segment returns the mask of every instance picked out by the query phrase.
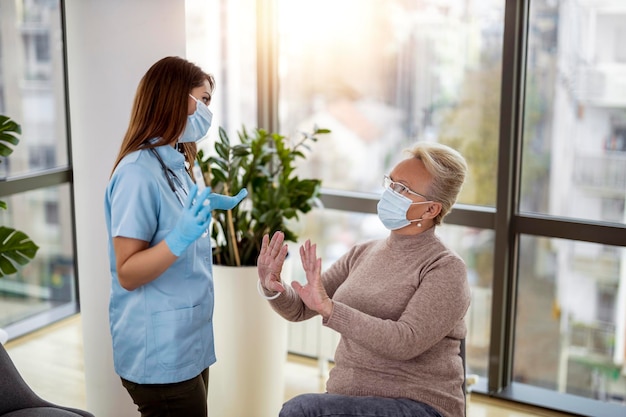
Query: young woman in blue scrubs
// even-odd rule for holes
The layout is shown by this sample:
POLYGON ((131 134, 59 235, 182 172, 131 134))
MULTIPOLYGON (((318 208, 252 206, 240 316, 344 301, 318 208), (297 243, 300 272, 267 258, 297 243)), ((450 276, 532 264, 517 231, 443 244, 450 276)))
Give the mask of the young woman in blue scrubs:
POLYGON ((137 90, 127 131, 124 138, 106 191, 105 211, 109 240, 109 252, 112 281, 109 310, 115 369, 142 416, 193 416, 206 417, 209 366, 216 362, 212 321, 214 295, 213 288, 211 242, 208 233, 212 209, 232 209, 248 194, 245 189, 233 197, 211 193, 209 187, 199 193, 191 172, 196 152, 196 142, 205 137, 211 124, 212 114, 208 108, 215 84, 213 77, 191 62, 178 57, 166 57, 155 63, 142 78, 137 90))

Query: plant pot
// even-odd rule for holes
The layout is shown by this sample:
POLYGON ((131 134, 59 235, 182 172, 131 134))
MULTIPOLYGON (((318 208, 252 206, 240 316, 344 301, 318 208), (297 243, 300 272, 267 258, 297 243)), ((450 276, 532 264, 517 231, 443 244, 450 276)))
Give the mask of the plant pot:
MULTIPOLYGON (((215 293, 215 308, 213 318, 217 362, 210 367, 209 388, 209 417, 269 417, 278 415, 284 400, 284 371, 287 358, 287 321, 274 312, 267 301, 258 295, 257 288, 258 277, 256 267, 234 267, 214 265, 213 270, 215 293)), ((284 271, 290 271, 289 265, 285 264, 284 271)))

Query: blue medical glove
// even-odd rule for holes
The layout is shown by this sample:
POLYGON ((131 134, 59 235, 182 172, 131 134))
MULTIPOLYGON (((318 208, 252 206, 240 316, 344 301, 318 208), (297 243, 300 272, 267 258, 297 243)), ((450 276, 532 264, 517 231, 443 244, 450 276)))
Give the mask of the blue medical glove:
POLYGON ((248 194, 247 189, 243 187, 236 196, 229 196, 213 193, 212 193, 207 197, 213 210, 217 209, 222 210, 228 210, 232 209, 240 203, 248 194))
POLYGON ((207 188, 196 198, 198 187, 194 184, 191 188, 182 212, 174 228, 165 238, 166 243, 174 255, 179 256, 196 240, 204 233, 209 226, 211 221, 211 204, 204 204, 211 190, 207 188))

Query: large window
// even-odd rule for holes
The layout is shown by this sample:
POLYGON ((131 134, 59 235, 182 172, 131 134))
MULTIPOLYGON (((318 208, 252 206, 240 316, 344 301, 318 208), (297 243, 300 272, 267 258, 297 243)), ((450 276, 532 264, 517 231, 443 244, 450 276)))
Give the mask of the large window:
POLYGON ((281 0, 277 4, 278 22, 279 125, 282 132, 291 134, 311 129, 313 124, 331 129, 332 133, 319 140, 306 168, 306 173, 322 178, 324 186, 336 189, 379 193, 382 176, 403 156, 401 150, 420 140, 436 140, 455 147, 465 155, 470 165, 470 175, 459 201, 463 203, 494 206, 499 122, 498 118, 504 3, 500 0, 473 2, 408 1, 394 0, 340 0, 301 1, 281 0))
MULTIPOLYGON (((451 2, 444 8, 437 2, 412 2, 383 0, 303 1, 283 0, 277 2, 278 27, 279 129, 296 137, 299 131, 310 131, 314 124, 331 130, 331 134, 321 137, 300 169, 303 175, 319 177, 327 188, 363 193, 364 197, 379 198, 382 178, 400 158, 407 157, 401 152, 417 141, 439 141, 457 148, 467 157, 470 168, 469 180, 460 197, 461 203, 494 206, 496 197, 496 175, 499 120, 498 116, 504 5, 500 0, 481 2, 451 2), (305 19, 315 23, 310 30, 303 30, 301 22, 305 19)), ((493 233, 489 230, 462 227, 446 226, 439 231, 467 261, 475 299, 467 321, 471 328, 467 353, 471 371, 485 378, 487 374, 491 289, 492 285, 493 233)), ((323 257, 328 265, 354 243, 373 236, 384 236, 388 233, 373 214, 357 222, 334 224, 330 221, 312 229, 311 239, 329 250, 334 255, 323 257)))
POLYGON ((520 210, 524 211, 596 221, 625 223, 624 202, 626 195, 626 64, 620 57, 625 47, 620 38, 626 24, 626 5, 619 1, 564 1, 556 3, 544 0, 531 1, 525 86, 526 90, 523 130, 522 172, 520 210))
POLYGON ((626 331, 626 262, 623 239, 611 240, 608 231, 624 236, 626 185, 626 151, 623 127, 626 123, 626 63, 621 61, 622 44, 619 37, 626 24, 626 5, 619 1, 567 1, 555 2, 536 0, 530 3, 524 85, 525 97, 520 154, 522 159, 520 181, 519 212, 530 219, 549 220, 554 231, 544 230, 543 237, 532 235, 531 230, 520 229, 519 247, 513 380, 608 403, 626 404, 625 342, 626 331), (590 236, 575 231, 584 225, 603 225, 607 230, 590 231, 590 236), (571 230, 571 240, 563 240, 565 230, 571 230), (565 218, 572 219, 570 224, 565 223, 565 218))
POLYGON ((0 163, 0 177, 2 181, 0 200, 5 201, 8 208, 0 211, 0 224, 25 232, 40 248, 34 260, 14 274, 0 279, 0 327, 5 328, 12 338, 77 311, 73 221, 68 150, 68 141, 65 99, 65 72, 61 6, 58 0, 0 0, 0 114, 8 116, 22 126, 19 145, 13 147, 14 152, 0 163))
MULTIPOLYGON (((622 41, 626 24, 626 6, 622 0, 489 0, 485 1, 397 0, 213 0, 212 5, 223 14, 215 33, 223 33, 215 66, 228 61, 235 81, 255 64, 257 121, 244 120, 295 138, 299 131, 309 131, 315 125, 333 130, 314 145, 299 173, 323 179, 325 207, 308 214, 301 224, 302 237, 315 239, 327 265, 360 240, 385 235, 374 213, 381 190, 380 179, 402 155, 401 151, 416 141, 440 141, 461 150, 470 164, 470 175, 459 202, 437 233, 466 260, 473 301, 468 316, 467 354, 470 371, 480 376, 477 392, 577 414, 599 416, 624 415, 626 408, 626 254, 626 50, 622 41), (251 11, 256 10, 256 35, 247 31, 251 11), (242 15, 244 25, 231 20, 242 15)), ((235 128, 242 121, 226 114, 221 124, 235 128)), ((234 101, 238 93, 229 94, 230 86, 223 93, 234 101)), ((241 103, 251 100, 245 93, 241 103)))
MULTIPOLYGON (((624 222, 623 128, 624 107, 618 98, 624 70, 616 58, 620 50, 614 38, 624 24, 623 13, 608 4, 534 1, 530 4, 457 2, 456 7, 440 7, 442 2, 365 2, 343 14, 341 7, 319 3, 304 5, 300 2, 279 2, 280 129, 306 129, 308 123, 329 124, 338 136, 318 146, 319 155, 309 169, 329 187, 351 191, 373 191, 379 174, 395 161, 384 157, 414 140, 437 140, 455 146, 465 154, 470 164, 470 180, 460 200, 463 204, 495 206, 495 237, 488 230, 462 227, 455 234, 439 231, 467 260, 474 301, 468 316, 468 359, 471 370, 487 378, 481 391, 513 396, 517 400, 581 411, 580 404, 556 397, 542 401, 544 391, 518 389, 529 387, 598 400, 608 404, 624 403, 626 388, 622 374, 624 350, 623 254, 615 240, 623 229, 609 224, 624 222), (299 12, 318 17, 320 32, 343 32, 343 37, 304 35, 300 45, 294 15, 299 12), (584 79, 580 68, 595 62, 610 68, 611 75, 593 73, 594 83, 584 79), (430 41, 402 47, 393 44, 399 32, 430 41), (441 60, 456 34, 465 48, 452 59, 441 60), (396 101, 398 92, 405 97, 430 98, 430 106, 415 106, 415 100, 396 101), (590 229, 553 217, 535 215, 567 216, 589 222, 590 229), (585 93, 573 83, 595 88, 584 101, 575 95, 585 93), (482 246, 477 242, 465 249, 463 243, 482 235, 482 246), (378 135, 399 133, 400 141, 378 135), (400 24, 387 31, 386 20, 400 24), (511 84, 502 86, 500 73, 511 84), (383 156, 382 161, 372 161, 371 155, 383 156), (353 47, 356 41, 372 48, 353 47), (427 37, 431 22, 438 24, 427 37), (423 118, 423 107, 433 110, 423 118), (598 220, 607 226, 594 229, 598 220), (362 27, 382 29, 360 32, 362 27), (427 49, 429 59, 419 59, 427 49), (385 70, 395 77, 380 76, 385 70), (565 235, 571 240, 553 239, 565 235), (464 60, 477 55, 477 61, 464 60)), ((450 222, 480 227, 482 210, 464 206, 450 222)), ((359 207, 332 192, 333 207, 359 207)))
POLYGON ((257 17, 255 0, 186 0, 187 58, 214 76, 216 85, 211 105, 213 115, 213 123, 206 140, 200 142, 199 147, 206 152, 211 152, 213 142, 218 136, 218 126, 223 127, 233 139, 237 137, 235 132, 244 126, 248 128, 256 126, 257 114, 257 88, 256 21, 257 17))
POLYGON ((537 386, 609 402, 623 403, 626 390, 626 381, 621 374, 624 355, 624 311, 625 285, 620 266, 624 261, 626 254, 624 248, 577 241, 522 236, 520 243, 520 264, 515 343, 514 380, 537 386))

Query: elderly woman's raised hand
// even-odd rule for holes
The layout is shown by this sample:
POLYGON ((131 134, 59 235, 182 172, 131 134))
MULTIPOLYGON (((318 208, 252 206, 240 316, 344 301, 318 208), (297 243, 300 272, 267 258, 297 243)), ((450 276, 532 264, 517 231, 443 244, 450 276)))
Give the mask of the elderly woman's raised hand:
POLYGON ((286 291, 281 280, 281 275, 282 267, 288 251, 288 247, 284 242, 284 233, 279 231, 273 234, 271 241, 268 234, 264 235, 260 252, 257 262, 257 270, 260 281, 263 288, 269 291, 282 292, 286 291))
POLYGON ((303 286, 295 280, 292 285, 306 306, 322 315, 324 319, 328 319, 332 313, 333 301, 329 298, 321 280, 321 258, 317 258, 316 251, 316 245, 307 240, 300 248, 300 253, 302 265, 306 275, 307 284, 303 286))

